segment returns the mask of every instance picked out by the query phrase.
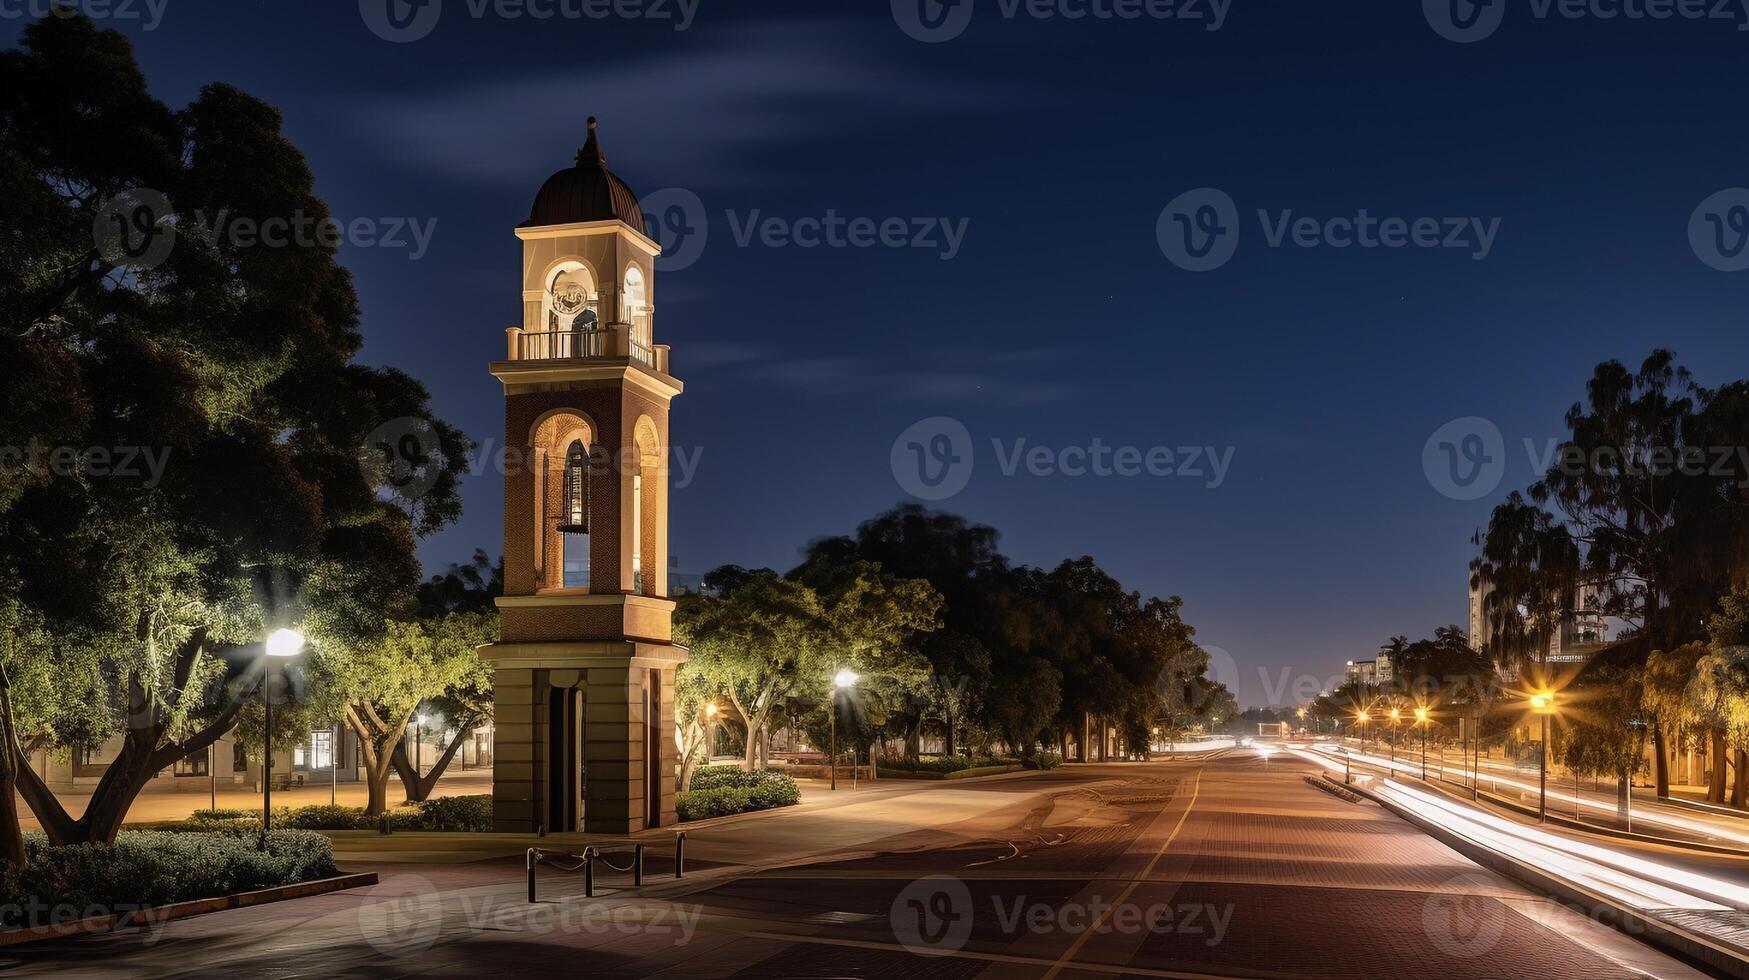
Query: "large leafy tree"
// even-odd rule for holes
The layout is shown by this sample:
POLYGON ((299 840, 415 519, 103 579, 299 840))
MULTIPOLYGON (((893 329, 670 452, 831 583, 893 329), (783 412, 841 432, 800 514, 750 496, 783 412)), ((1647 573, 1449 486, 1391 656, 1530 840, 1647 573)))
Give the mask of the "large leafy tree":
MULTIPOLYGON (((476 647, 496 637, 496 616, 479 612, 459 612, 389 623, 383 635, 362 643, 330 646, 320 651, 314 686, 324 700, 327 715, 339 715, 359 739, 368 788, 367 814, 381 814, 387 807, 387 782, 394 771, 394 756, 422 703, 448 692, 485 689, 489 683, 486 664, 477 655, 476 647)), ((467 727, 461 727, 450 747, 451 754, 467 727)), ((472 719, 463 718, 459 724, 467 726, 472 719)), ((409 786, 410 797, 417 789, 409 786)))
POLYGON ((1013 637, 1024 629, 1025 611, 1017 594, 1009 562, 998 549, 998 532, 989 526, 971 523, 957 515, 930 511, 915 504, 902 504, 860 524, 853 535, 820 539, 810 543, 804 554, 803 568, 866 561, 899 578, 925 580, 941 597, 941 628, 916 635, 913 645, 930 664, 930 674, 920 697, 897 712, 904 726, 906 755, 916 757, 926 723, 939 724, 949 755, 956 753, 958 737, 966 721, 980 713, 1000 657, 1019 659, 1013 637))
POLYGON ((248 239, 184 233, 220 214, 255 220, 327 217, 301 153, 281 136, 279 112, 229 85, 209 85, 188 107, 175 111, 150 96, 126 39, 81 17, 56 15, 27 27, 20 48, 0 54, 0 253, 8 274, 0 282, 0 443, 31 449, 33 461, 0 481, 0 603, 40 629, 5 651, 13 698, 0 700, 7 740, 0 761, 54 842, 112 839, 133 799, 152 775, 229 731, 260 673, 260 640, 274 626, 298 625, 320 649, 363 642, 406 600, 418 577, 415 538, 450 521, 460 509, 455 483, 468 447, 464 437, 430 416, 425 388, 400 372, 354 364, 361 340, 351 279, 321 240, 268 248, 248 239), (24 763, 26 745, 84 746, 113 731, 124 739, 82 815, 75 820, 24 763), (389 496, 360 467, 359 453, 381 425, 416 418, 426 445, 417 492, 389 496), (38 700, 28 679, 46 672, 89 693, 38 700), (168 241, 169 249, 117 250, 104 234, 118 216, 138 246, 168 241))
MULTIPOLYGON (((438 628, 461 631, 461 641, 482 645, 496 640, 498 617, 495 599, 503 594, 503 561, 492 562, 485 552, 478 549, 467 564, 455 564, 421 584, 417 592, 416 616, 438 628)), ((482 662, 479 668, 464 671, 459 682, 432 688, 419 710, 434 712, 455 734, 447 746, 421 771, 419 757, 409 758, 404 741, 395 742, 390 762, 410 801, 417 802, 427 799, 463 744, 469 731, 492 717, 493 703, 490 666, 482 662)))

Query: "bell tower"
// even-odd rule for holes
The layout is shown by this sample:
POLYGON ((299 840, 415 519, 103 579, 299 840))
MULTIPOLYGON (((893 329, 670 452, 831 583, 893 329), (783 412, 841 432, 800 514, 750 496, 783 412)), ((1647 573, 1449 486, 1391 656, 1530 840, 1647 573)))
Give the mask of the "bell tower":
POLYGON ((575 164, 545 181, 516 234, 522 243, 522 322, 507 329, 506 356, 488 367, 505 391, 504 596, 499 599, 500 639, 480 652, 495 667, 494 827, 495 831, 625 833, 676 823, 674 674, 687 653, 672 644, 667 578, 669 405, 684 388, 669 372, 669 348, 653 342, 655 242, 647 236, 637 197, 607 169, 592 116, 575 164))

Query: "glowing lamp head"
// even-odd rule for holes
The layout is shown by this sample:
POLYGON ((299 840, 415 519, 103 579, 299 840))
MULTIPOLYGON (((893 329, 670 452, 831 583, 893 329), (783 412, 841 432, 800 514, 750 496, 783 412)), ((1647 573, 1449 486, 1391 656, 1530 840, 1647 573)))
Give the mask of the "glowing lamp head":
POLYGON ((705 706, 705 712, 708 717, 716 717, 719 713, 719 707, 714 703, 710 703, 705 706))
POLYGON ((1392 708, 1389 712, 1389 717, 1392 722, 1400 721, 1401 714, 1400 709, 1392 708))
POLYGON ((1533 694, 1530 698, 1530 704, 1533 712, 1537 714, 1553 714, 1555 710, 1555 696, 1553 692, 1544 691, 1533 694))
POLYGON ((288 628, 281 628, 269 635, 265 643, 265 651, 268 656, 285 658, 298 655, 304 647, 305 638, 301 632, 288 628))
POLYGON ((1425 707, 1416 707, 1414 711, 1415 718, 1418 723, 1424 723, 1428 721, 1429 717, 1429 710, 1425 707))
POLYGON ((1370 721, 1370 715, 1366 710, 1361 710, 1356 717, 1358 722, 1364 724, 1370 721))
POLYGON ((839 688, 849 688, 854 686, 858 680, 858 676, 855 672, 848 668, 842 668, 836 675, 834 679, 835 685, 839 688))

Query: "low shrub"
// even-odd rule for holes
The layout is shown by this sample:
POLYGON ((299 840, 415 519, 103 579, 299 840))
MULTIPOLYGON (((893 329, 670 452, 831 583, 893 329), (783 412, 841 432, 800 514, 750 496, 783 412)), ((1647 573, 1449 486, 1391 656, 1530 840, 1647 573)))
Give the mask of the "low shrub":
POLYGON ((771 770, 747 772, 731 767, 706 767, 715 770, 731 770, 736 776, 713 775, 710 781, 720 784, 698 789, 697 770, 691 783, 695 788, 677 795, 677 810, 681 821, 689 821, 792 805, 799 802, 799 788, 791 776, 771 770))
POLYGON ((1027 762, 1028 768, 1043 770, 1050 770, 1060 767, 1063 763, 1063 758, 1059 753, 1045 752, 1040 752, 1027 762))
POLYGON ((1014 764, 1019 760, 986 756, 977 757, 958 755, 954 756, 921 756, 917 760, 897 759, 880 759, 878 769, 899 772, 922 772, 946 774, 971 769, 1014 764))
POLYGON ((418 829, 426 831, 447 832, 490 832, 492 828, 492 798, 490 794, 437 798, 428 800, 418 805, 418 829))
POLYGON ((51 846, 42 833, 26 833, 27 868, 0 876, 0 926, 15 927, 44 924, 55 919, 136 910, 140 908, 302 882, 337 875, 331 842, 323 835, 299 830, 276 830, 267 835, 265 850, 261 849, 259 832, 245 833, 236 826, 202 833, 123 830, 113 844, 51 846))
MULTIPOLYGON (((483 794, 463 797, 445 797, 395 807, 378 816, 367 816, 362 807, 321 804, 294 808, 276 808, 273 816, 274 828, 316 831, 381 830, 385 824, 389 831, 490 832, 492 820, 491 796, 483 794)), ((156 826, 162 830, 181 833, 260 833, 260 811, 224 810, 199 810, 184 821, 156 826)))

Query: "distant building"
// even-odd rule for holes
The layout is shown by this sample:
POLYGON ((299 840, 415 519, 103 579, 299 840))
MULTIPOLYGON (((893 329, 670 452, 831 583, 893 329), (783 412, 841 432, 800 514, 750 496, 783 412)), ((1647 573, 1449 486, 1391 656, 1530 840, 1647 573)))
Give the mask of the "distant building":
MULTIPOLYGON (((1566 618, 1550 637, 1547 659, 1551 663, 1582 663, 1609 644, 1609 625, 1600 610, 1599 590, 1593 585, 1584 585, 1577 590, 1572 616, 1566 618)), ((1485 610, 1486 599, 1493 591, 1492 586, 1485 583, 1479 585, 1471 582, 1468 599, 1468 627, 1472 645, 1479 649, 1485 648, 1493 632, 1491 618, 1485 610)))

